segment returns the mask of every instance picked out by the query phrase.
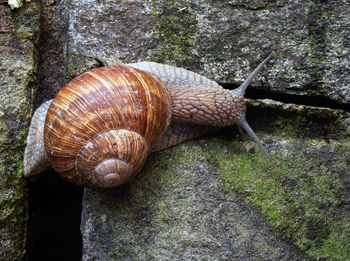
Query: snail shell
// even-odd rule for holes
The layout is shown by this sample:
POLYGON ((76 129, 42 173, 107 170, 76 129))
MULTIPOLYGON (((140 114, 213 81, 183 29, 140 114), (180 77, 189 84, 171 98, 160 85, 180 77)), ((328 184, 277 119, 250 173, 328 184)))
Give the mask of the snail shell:
POLYGON ((68 180, 79 185, 94 187, 112 187, 117 186, 128 181, 140 171, 148 155, 158 141, 162 139, 170 123, 171 115, 171 104, 170 97, 162 81, 153 74, 134 68, 122 65, 116 65, 97 68, 85 73, 71 81, 62 88, 52 102, 48 110, 44 126, 44 142, 48 160, 55 171, 68 180))

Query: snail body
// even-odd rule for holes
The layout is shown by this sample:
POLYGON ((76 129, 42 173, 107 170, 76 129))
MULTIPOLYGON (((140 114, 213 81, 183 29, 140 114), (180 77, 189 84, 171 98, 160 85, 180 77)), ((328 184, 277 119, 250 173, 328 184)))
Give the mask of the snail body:
POLYGON ((247 131, 252 138, 263 150, 272 161, 270 156, 245 120, 245 110, 244 93, 251 80, 274 54, 269 55, 240 87, 233 91, 224 89, 215 82, 197 74, 181 68, 149 62, 143 62, 126 65, 116 65, 97 68, 78 76, 63 87, 54 99, 46 102, 37 109, 33 116, 28 136, 24 159, 24 170, 26 178, 39 173, 49 165, 63 177, 76 184, 89 187, 115 187, 128 181, 141 171, 149 153, 166 148, 196 137, 215 128, 237 124, 247 131))

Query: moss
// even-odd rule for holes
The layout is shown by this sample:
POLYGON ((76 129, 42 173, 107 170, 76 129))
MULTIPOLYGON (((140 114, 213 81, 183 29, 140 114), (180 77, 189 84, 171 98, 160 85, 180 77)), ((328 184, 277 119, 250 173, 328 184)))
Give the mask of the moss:
POLYGON ((193 42, 193 34, 195 31, 195 10, 192 9, 193 1, 183 0, 181 1, 167 1, 160 4, 157 2, 154 3, 155 7, 151 13, 154 17, 155 25, 151 36, 157 41, 157 46, 151 55, 151 59, 157 62, 171 64, 175 65, 184 62, 190 65, 198 59, 192 50, 196 49, 193 42))
MULTIPOLYGON (((340 120, 347 115, 339 111, 317 108, 300 108, 296 105, 287 112, 265 112, 271 115, 275 115, 272 120, 251 111, 255 120, 262 118, 266 121, 260 125, 258 121, 253 124, 261 126, 256 131, 265 130, 267 124, 275 127, 274 131, 279 137, 273 136, 272 140, 279 140, 272 148, 272 156, 279 163, 274 168, 270 165, 264 154, 260 152, 250 140, 241 143, 236 140, 232 141, 232 134, 215 135, 204 142, 193 141, 178 145, 176 149, 163 151, 150 157, 142 173, 137 178, 138 182, 133 183, 132 193, 137 201, 144 205, 150 204, 155 208, 157 216, 155 224, 161 223, 166 213, 171 213, 170 206, 149 196, 148 192, 134 184, 147 184, 155 191, 166 188, 170 191, 175 191, 179 186, 179 177, 175 170, 181 168, 187 182, 193 182, 190 171, 187 167, 202 161, 210 163, 216 170, 220 176, 225 187, 240 197, 248 204, 263 214, 268 222, 275 228, 278 234, 289 239, 295 245, 311 257, 318 259, 327 258, 327 260, 345 260, 350 258, 350 251, 348 247, 350 240, 349 225, 350 219, 347 215, 349 206, 344 201, 343 197, 347 194, 344 185, 339 176, 347 172, 350 159, 350 143, 346 141, 348 136, 338 133, 345 130, 340 120), (327 126, 323 125, 326 116, 327 120, 327 126), (332 128, 337 128, 337 132, 333 133, 332 128), (343 135, 345 139, 337 141, 343 135), (321 129, 321 133, 313 133, 321 129)), ((264 140, 270 140, 266 136, 264 140)))
POLYGON ((348 221, 344 218, 339 218, 338 212, 341 201, 339 195, 345 190, 336 174, 346 170, 346 166, 338 163, 350 158, 350 150, 344 155, 338 155, 336 159, 332 157, 332 162, 339 162, 329 165, 317 152, 322 145, 318 144, 312 145, 310 143, 294 144, 292 148, 287 145, 276 154, 272 154, 279 164, 274 168, 266 162, 265 156, 261 153, 247 154, 237 143, 232 145, 232 151, 241 151, 237 154, 226 154, 216 153, 212 155, 217 160, 219 167, 219 173, 226 187, 241 196, 245 202, 258 209, 276 229, 309 255, 318 258, 328 258, 328 260, 338 260, 339 255, 350 259, 350 251, 347 245, 350 241, 348 221), (339 229, 343 227, 348 229, 339 229))
POLYGON ((74 78, 79 75, 83 74, 85 72, 98 67, 103 66, 100 62, 93 58, 75 54, 73 53, 69 53, 68 56, 66 68, 67 69, 67 73, 66 80, 68 81, 74 78))
POLYGON ((349 240, 348 236, 350 232, 349 222, 345 223, 341 222, 339 224, 335 224, 334 229, 340 230, 336 232, 332 232, 329 236, 324 242, 322 248, 309 250, 308 252, 311 256, 315 256, 319 258, 329 258, 329 260, 349 260, 349 251, 347 246, 349 245, 349 240))
POLYGON ((200 147, 194 145, 195 143, 188 141, 186 145, 182 144, 179 144, 176 151, 165 151, 170 154, 168 154, 163 157, 157 157, 158 153, 152 154, 149 158, 144 168, 139 176, 142 176, 142 173, 150 173, 146 175, 150 178, 149 182, 152 183, 152 186, 156 187, 158 186, 154 184, 161 183, 166 182, 169 187, 173 184, 176 184, 177 180, 176 170, 171 168, 167 169, 164 169, 164 166, 169 166, 180 163, 186 165, 190 165, 200 157, 202 151, 200 147), (187 145, 193 145, 189 151, 187 145), (167 175, 168 176, 164 177, 164 171, 167 171, 167 175))

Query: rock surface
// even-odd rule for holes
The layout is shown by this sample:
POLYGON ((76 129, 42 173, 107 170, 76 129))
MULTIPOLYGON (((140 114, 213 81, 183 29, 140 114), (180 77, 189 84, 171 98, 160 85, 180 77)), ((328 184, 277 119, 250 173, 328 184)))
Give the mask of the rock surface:
POLYGON ((69 7, 70 19, 69 33, 71 40, 69 46, 71 54, 97 59, 104 64, 150 60, 188 68, 219 82, 229 84, 237 84, 243 81, 245 77, 270 51, 275 50, 278 54, 273 65, 260 76, 254 83, 257 88, 288 94, 326 97, 339 103, 350 103, 350 84, 348 76, 350 72, 350 6, 347 0, 334 1, 301 0, 287 1, 283 0, 273 1, 262 0, 246 1, 237 0, 233 1, 166 1, 162 0, 150 1, 142 1, 138 0, 114 3, 115 1, 88 1, 72 0, 69 7))
MULTIPOLYGON (((83 260, 177 260, 193 258, 200 260, 295 260, 310 259, 345 260, 350 258, 349 246, 349 166, 350 162, 349 125, 349 114, 341 111, 278 103, 269 101, 261 102, 253 101, 249 111, 253 129, 257 130, 278 162, 278 166, 273 168, 249 140, 241 142, 226 132, 181 145, 151 156, 143 172, 130 184, 118 189, 102 191, 85 189, 81 229, 83 236, 83 260)), ((71 0, 68 4, 69 20, 67 58, 68 78, 74 77, 92 66, 144 60, 150 60, 180 66, 197 72, 221 83, 235 87, 273 49, 279 54, 254 83, 254 87, 270 94, 291 95, 296 99, 315 96, 342 104, 350 104, 348 73, 350 69, 349 6, 346 1, 213 1, 132 1, 124 2, 71 0)))
POLYGON ((38 36, 40 12, 38 4, 34 2, 27 4, 17 11, 11 11, 10 7, 0 3, 0 29, 10 31, 0 33, 0 146, 0 260, 20 260, 24 256, 28 213, 27 212, 27 198, 26 185, 23 179, 23 165, 22 161, 27 131, 31 115, 31 110, 33 86, 32 85, 35 68, 35 46, 38 36))
POLYGON ((150 156, 145 168, 131 183, 120 188, 109 190, 85 189, 81 229, 83 236, 83 260, 188 260, 192 258, 196 260, 300 260, 313 258, 331 260, 346 260, 350 258, 349 244, 350 204, 349 168, 350 156, 349 132, 350 114, 341 111, 285 104, 269 101, 254 101, 249 109, 248 121, 254 122, 253 127, 277 160, 277 167, 272 167, 266 158, 249 139, 241 142, 232 127, 211 136, 177 146, 150 156), (302 253, 290 246, 297 246, 302 253))
MULTIPOLYGON (((144 1, 43 0, 26 3, 14 12, 6 5, 0 5, 0 31, 9 28, 10 32, 0 33, 0 150, 0 260, 17 260, 23 257, 27 215, 26 191, 22 177, 22 156, 31 108, 52 97, 67 81, 91 68, 115 63, 149 60, 180 66, 197 72, 221 83, 235 87, 273 49, 279 54, 253 84, 253 88, 267 93, 307 100, 311 95, 349 107, 350 99, 350 83, 348 75, 350 70, 350 6, 347 0, 270 1, 266 0, 196 1, 144 1), (37 89, 33 103, 33 73, 36 69, 35 49, 40 21, 41 25, 38 60, 37 89), (42 14, 39 19, 39 2, 42 14)), ((242 141, 235 128, 229 128, 218 133, 151 155, 144 170, 133 182, 120 188, 108 190, 85 189, 81 229, 83 237, 83 260, 300 260, 307 259, 350 260, 350 200, 350 117, 348 113, 337 110, 254 100, 248 109, 248 120, 269 149, 279 165, 272 167, 263 155, 249 139, 242 141)))
POLYGON ((131 184, 118 189, 107 191, 87 190, 85 194, 82 226, 84 245, 83 254, 83 260, 256 260, 302 260, 299 254, 284 242, 280 241, 275 235, 273 230, 262 217, 225 189, 221 181, 209 159, 200 155, 205 153, 204 143, 199 145, 195 142, 177 147, 152 157, 141 177, 131 184), (172 159, 182 153, 188 155, 192 149, 196 150, 197 158, 186 163, 182 161, 176 162, 172 159))

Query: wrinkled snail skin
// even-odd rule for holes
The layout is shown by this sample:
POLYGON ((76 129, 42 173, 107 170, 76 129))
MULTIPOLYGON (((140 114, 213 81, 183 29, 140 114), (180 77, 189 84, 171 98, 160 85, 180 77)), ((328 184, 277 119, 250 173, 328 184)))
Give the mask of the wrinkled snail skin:
POLYGON ((27 178, 39 173, 49 165, 64 178, 76 184, 89 187, 116 187, 128 181, 141 171, 148 154, 200 136, 221 127, 236 124, 241 125, 270 159, 271 157, 249 126, 245 119, 245 109, 244 92, 249 83, 267 61, 273 57, 273 52, 258 67, 239 88, 233 91, 224 89, 215 82, 200 75, 181 68, 150 62, 142 62, 125 65, 116 65, 97 68, 78 76, 63 87, 52 101, 47 101, 37 109, 33 116, 28 136, 24 159, 24 173, 27 178))
POLYGON ((213 89, 197 88, 190 89, 185 86, 177 86, 172 89, 171 101, 173 105, 172 108, 172 121, 180 123, 190 123, 204 125, 208 125, 220 127, 230 126, 235 123, 235 119, 239 116, 244 116, 246 108, 243 96, 236 96, 231 90, 211 88, 213 89))

